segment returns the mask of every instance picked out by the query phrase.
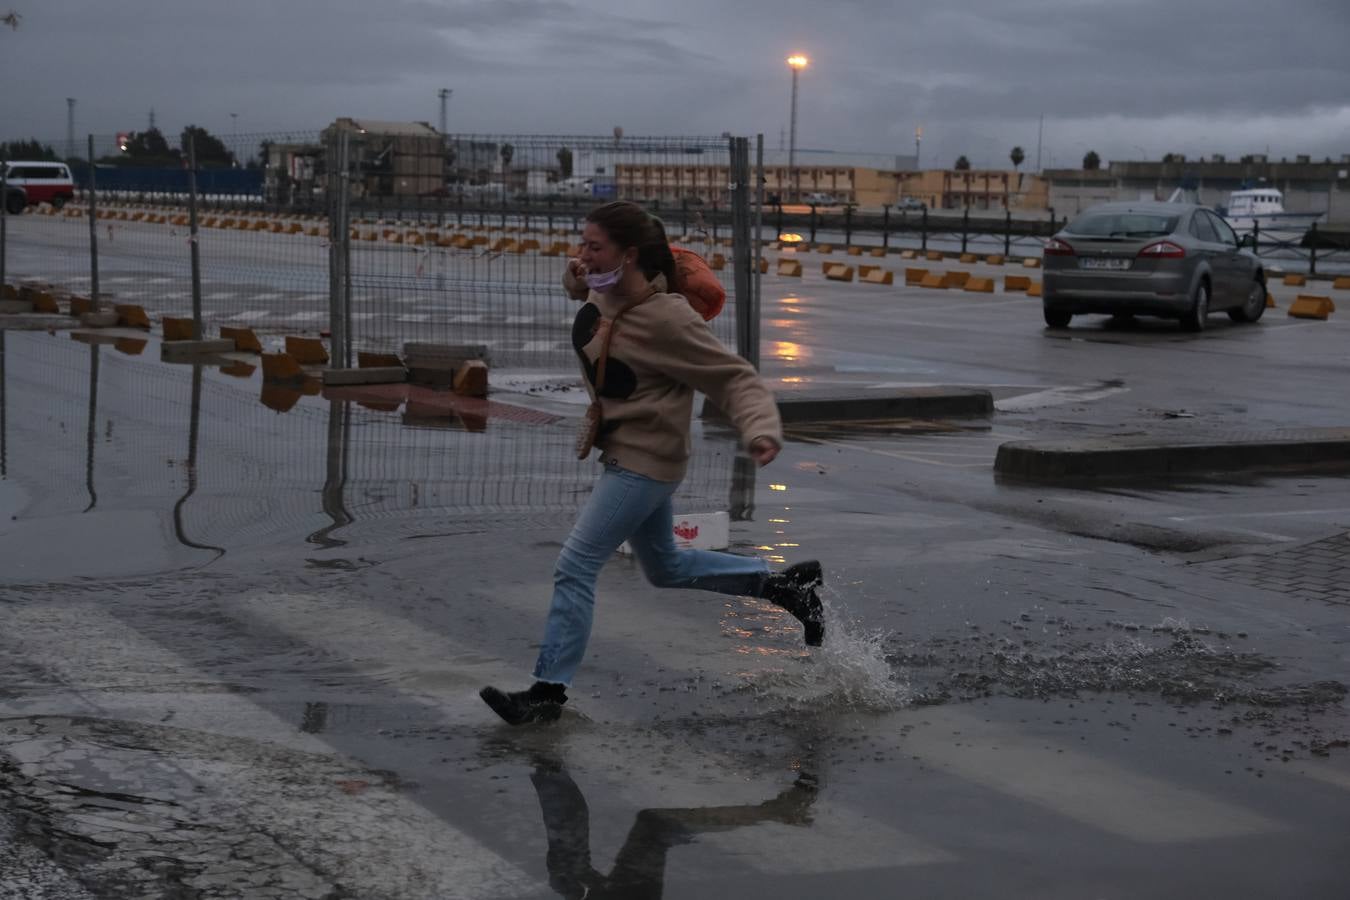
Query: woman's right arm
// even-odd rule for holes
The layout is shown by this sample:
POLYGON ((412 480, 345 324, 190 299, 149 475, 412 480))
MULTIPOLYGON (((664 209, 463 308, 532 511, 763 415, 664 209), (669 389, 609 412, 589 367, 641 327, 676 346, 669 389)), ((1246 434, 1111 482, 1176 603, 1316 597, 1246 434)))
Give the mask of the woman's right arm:
POLYGON ((563 276, 563 285, 565 290, 570 298, 577 301, 586 301, 589 296, 589 289, 584 280, 587 271, 585 266, 578 258, 570 258, 567 262, 563 276))

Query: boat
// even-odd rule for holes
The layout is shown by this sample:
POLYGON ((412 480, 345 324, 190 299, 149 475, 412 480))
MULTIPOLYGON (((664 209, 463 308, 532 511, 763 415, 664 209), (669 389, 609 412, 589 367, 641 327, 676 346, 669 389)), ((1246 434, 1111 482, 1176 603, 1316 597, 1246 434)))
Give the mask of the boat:
POLYGON ((1282 193, 1275 188, 1256 188, 1235 191, 1230 194, 1227 206, 1218 210, 1237 233, 1246 234, 1259 229, 1259 235, 1272 241, 1299 242, 1312 224, 1324 219, 1324 214, 1315 212, 1301 213, 1285 212, 1282 193))

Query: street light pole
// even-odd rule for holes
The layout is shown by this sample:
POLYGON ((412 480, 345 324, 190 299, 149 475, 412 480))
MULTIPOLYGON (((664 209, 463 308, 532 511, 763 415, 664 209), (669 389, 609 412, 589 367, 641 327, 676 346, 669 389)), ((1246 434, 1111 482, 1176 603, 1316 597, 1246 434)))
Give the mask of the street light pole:
POLYGON ((787 62, 792 72, 792 86, 790 120, 789 159, 788 163, 790 187, 790 197, 795 203, 800 201, 800 190, 795 163, 795 155, 797 130, 798 80, 799 72, 807 66, 809 61, 804 55, 796 54, 788 58, 787 62))
POLYGON ((443 88, 438 90, 438 96, 440 100, 440 117, 439 121, 440 127, 440 131, 444 139, 447 127, 447 102, 453 92, 452 89, 443 88))

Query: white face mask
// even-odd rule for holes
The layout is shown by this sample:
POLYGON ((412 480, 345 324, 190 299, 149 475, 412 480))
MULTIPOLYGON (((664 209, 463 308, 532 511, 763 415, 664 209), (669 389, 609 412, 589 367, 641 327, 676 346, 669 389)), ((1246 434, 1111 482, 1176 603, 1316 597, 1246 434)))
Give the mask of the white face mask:
POLYGON ((599 293, 607 293, 615 287, 623 276, 624 267, 622 263, 613 271, 598 273, 589 273, 584 277, 589 288, 599 293))

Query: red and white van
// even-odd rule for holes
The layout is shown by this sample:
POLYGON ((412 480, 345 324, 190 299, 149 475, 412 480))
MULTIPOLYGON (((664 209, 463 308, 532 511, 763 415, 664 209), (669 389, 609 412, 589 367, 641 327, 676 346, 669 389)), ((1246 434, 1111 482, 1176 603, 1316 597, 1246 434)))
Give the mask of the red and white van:
POLYGON ((14 189, 22 191, 26 205, 35 205, 46 202, 58 209, 74 197, 75 185, 69 168, 64 163, 44 161, 9 161, 6 165, 5 179, 9 188, 7 200, 13 205, 14 189))

